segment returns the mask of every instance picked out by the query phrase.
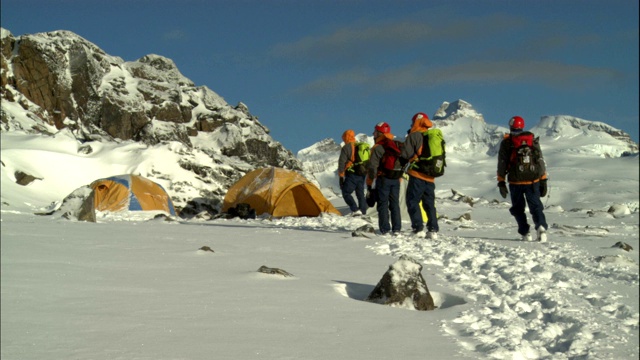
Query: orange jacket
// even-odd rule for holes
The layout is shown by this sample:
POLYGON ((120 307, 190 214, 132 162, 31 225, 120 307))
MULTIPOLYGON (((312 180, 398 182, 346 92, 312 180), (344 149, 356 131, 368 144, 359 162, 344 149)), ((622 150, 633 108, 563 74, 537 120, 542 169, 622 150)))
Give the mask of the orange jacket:
MULTIPOLYGON (((408 162, 413 162, 417 160, 422 153, 423 147, 423 133, 433 126, 432 122, 427 118, 423 117, 414 121, 410 130, 409 134, 405 140, 403 150, 400 156, 410 161, 408 162)), ((425 181, 433 183, 435 182, 435 178, 412 169, 407 170, 408 175, 425 181)))
POLYGON ((345 144, 342 148, 340 154, 338 164, 338 173, 340 177, 344 177, 348 169, 352 166, 355 161, 355 142, 356 144, 355 132, 350 129, 343 132, 342 139, 345 144))

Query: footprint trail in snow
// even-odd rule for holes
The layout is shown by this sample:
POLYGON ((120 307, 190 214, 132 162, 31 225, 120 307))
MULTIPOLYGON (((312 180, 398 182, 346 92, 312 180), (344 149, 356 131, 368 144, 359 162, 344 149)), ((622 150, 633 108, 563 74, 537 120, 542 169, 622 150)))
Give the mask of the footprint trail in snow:
POLYGON ((609 359, 617 343, 625 342, 632 330, 637 331, 639 314, 626 305, 623 296, 608 292, 603 293, 598 284, 604 282, 614 282, 627 286, 638 286, 638 268, 636 264, 613 271, 606 269, 581 249, 570 244, 546 243, 523 243, 524 246, 502 245, 485 239, 447 236, 435 241, 401 237, 378 237, 379 242, 370 247, 379 254, 393 256, 410 255, 430 268, 441 280, 467 296, 471 306, 454 319, 443 322, 442 329, 445 333, 457 337, 462 347, 469 351, 483 353, 492 358, 503 359, 574 358, 609 359))

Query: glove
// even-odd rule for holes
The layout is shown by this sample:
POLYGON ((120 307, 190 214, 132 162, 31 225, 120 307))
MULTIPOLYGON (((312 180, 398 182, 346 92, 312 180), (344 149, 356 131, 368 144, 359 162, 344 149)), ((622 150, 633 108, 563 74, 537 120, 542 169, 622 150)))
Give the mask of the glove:
POLYGON ((368 207, 374 207, 377 201, 377 190, 371 188, 373 187, 369 186, 367 187, 366 200, 368 207))
POLYGON ((339 185, 341 190, 343 189, 345 181, 345 178, 343 177, 339 177, 339 185))
POLYGON ((544 179, 540 181, 540 185, 539 189, 540 191, 540 195, 541 197, 545 197, 547 194, 547 189, 548 191, 547 184, 547 179, 544 179))
POLYGON ((508 193, 508 190, 505 182, 504 181, 500 181, 499 183, 498 181, 498 186, 500 193, 503 198, 506 198, 508 193))

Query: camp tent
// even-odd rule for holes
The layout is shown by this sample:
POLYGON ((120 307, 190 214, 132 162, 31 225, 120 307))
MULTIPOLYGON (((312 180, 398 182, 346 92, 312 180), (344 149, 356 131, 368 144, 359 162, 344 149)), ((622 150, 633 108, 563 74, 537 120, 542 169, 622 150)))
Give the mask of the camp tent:
POLYGON ((267 213, 274 217, 297 216, 317 216, 324 212, 340 215, 339 211, 327 200, 317 187, 302 175, 294 171, 273 167, 256 169, 248 173, 230 187, 224 199, 222 211, 225 212, 241 203, 248 203, 259 215, 267 213))
POLYGON ((95 211, 105 212, 134 211, 162 211, 175 216, 176 214, 175 209, 169 196, 162 186, 150 180, 138 175, 131 175, 127 174, 98 179, 92 182, 89 186, 91 193, 84 201, 82 208, 78 217, 81 220, 95 221, 95 211))

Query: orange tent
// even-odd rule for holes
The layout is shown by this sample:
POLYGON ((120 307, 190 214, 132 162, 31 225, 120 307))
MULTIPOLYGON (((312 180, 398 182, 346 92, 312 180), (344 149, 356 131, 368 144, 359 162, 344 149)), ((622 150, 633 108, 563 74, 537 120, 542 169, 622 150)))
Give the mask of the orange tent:
POLYGON ((147 211, 160 210, 175 216, 176 214, 174 207, 170 198, 162 186, 150 180, 138 175, 120 175, 107 178, 95 180, 90 186, 93 191, 93 209, 97 211, 107 211, 114 212, 126 210, 135 211, 147 211))
POLYGON ((222 211, 225 212, 241 203, 248 203, 259 215, 267 213, 274 217, 297 216, 318 216, 324 212, 340 215, 339 211, 326 199, 317 187, 302 175, 294 171, 273 167, 253 170, 244 176, 231 186, 224 199, 222 211))

